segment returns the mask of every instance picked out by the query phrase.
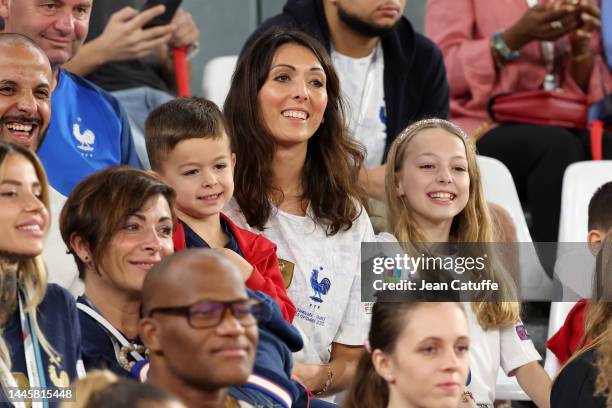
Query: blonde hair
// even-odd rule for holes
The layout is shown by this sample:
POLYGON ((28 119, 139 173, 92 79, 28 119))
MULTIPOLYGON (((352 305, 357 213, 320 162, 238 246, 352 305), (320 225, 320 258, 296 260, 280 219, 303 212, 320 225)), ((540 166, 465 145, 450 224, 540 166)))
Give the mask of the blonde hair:
MULTIPOLYGON (((464 209, 454 217, 451 227, 451 234, 457 242, 474 243, 482 246, 485 251, 489 253, 493 251, 487 243, 495 242, 489 207, 485 198, 474 146, 470 143, 466 134, 461 128, 446 120, 434 118, 417 121, 402 131, 392 144, 388 156, 385 178, 387 221, 398 241, 405 243, 423 243, 428 241, 425 233, 417 222, 412 209, 403 198, 397 194, 398 178, 404 163, 404 158, 407 147, 416 135, 427 129, 441 129, 459 138, 465 149, 468 168, 468 175, 470 180, 468 201, 464 209)), ((507 302, 477 301, 471 305, 480 325, 486 330, 516 323, 520 317, 519 302, 507 302)), ((516 289, 514 284, 495 257, 489 257, 491 267, 487 268, 493 281, 499 283, 500 287, 499 293, 502 299, 517 299, 516 289)))
POLYGON ((60 407, 63 408, 87 408, 93 395, 105 389, 119 380, 119 378, 112 372, 108 370, 94 370, 87 373, 85 377, 76 381, 72 384, 73 392, 76 397, 74 401, 62 403, 60 407))
MULTIPOLYGON (((41 255, 27 259, 21 260, 18 265, 17 275, 18 285, 25 295, 24 312, 31 314, 33 325, 33 330, 35 330, 39 341, 43 349, 49 357, 55 357, 56 353, 40 329, 38 322, 36 310, 39 304, 43 301, 47 287, 47 275, 41 255)), ((42 165, 34 153, 23 147, 12 143, 0 142, 0 179, 4 173, 6 158, 13 155, 19 155, 24 157, 33 165, 41 187, 41 201, 50 213, 48 181, 42 165)), ((0 338, 0 357, 10 370, 11 365, 11 358, 3 338, 0 338)), ((0 275, 5 273, 0 263, 0 275)))
POLYGON ((82 408, 131 407, 133 408, 166 405, 167 402, 179 402, 179 406, 184 406, 178 399, 164 390, 150 383, 142 383, 126 378, 120 378, 113 373, 107 370, 95 370, 88 373, 86 377, 73 383, 74 393, 76 397, 75 401, 62 403, 61 408, 82 408))
POLYGON ((569 361, 573 360, 583 353, 589 350, 597 349, 604 344, 607 336, 611 334, 612 310, 612 230, 608 230, 606 237, 602 243, 596 259, 596 264, 593 282, 593 292, 592 297, 587 306, 585 321, 585 330, 578 349, 569 361))
POLYGON ((609 405, 612 405, 612 320, 608 325, 606 341, 602 344, 597 354, 597 361, 596 363, 598 371, 598 375, 596 381, 596 395, 602 395, 607 396, 607 401, 609 405))

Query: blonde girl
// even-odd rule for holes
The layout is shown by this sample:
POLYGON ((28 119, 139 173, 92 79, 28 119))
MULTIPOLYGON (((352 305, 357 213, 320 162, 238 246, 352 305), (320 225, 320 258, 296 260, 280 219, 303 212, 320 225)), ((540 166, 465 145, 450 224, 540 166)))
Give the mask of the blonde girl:
MULTIPOLYGON (((389 153, 385 178, 388 223, 395 237, 382 234, 381 241, 396 239, 403 243, 447 242, 451 241, 475 244, 484 251, 491 251, 487 244, 495 240, 489 208, 485 199, 474 148, 463 131, 448 121, 440 119, 427 119, 415 123, 403 131, 393 144, 389 153)), ((487 301, 487 293, 466 307, 472 340, 471 381, 468 387, 479 406, 492 406, 495 399, 495 382, 500 365, 508 375, 516 375, 521 386, 539 407, 549 407, 550 379, 539 364, 540 357, 534 347, 524 326, 520 320, 520 309, 514 284, 493 256, 489 261, 488 278, 500 285, 500 298, 508 301, 487 301)))

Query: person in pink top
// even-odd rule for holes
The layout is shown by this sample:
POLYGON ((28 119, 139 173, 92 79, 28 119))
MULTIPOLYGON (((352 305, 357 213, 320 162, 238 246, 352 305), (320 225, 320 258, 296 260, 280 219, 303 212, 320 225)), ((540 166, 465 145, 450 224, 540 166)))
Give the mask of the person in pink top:
MULTIPOLYGON (((502 2, 486 0, 427 0, 425 32, 443 51, 451 93, 450 114, 453 121, 463 128, 476 139, 479 153, 497 158, 509 167, 522 200, 532 214, 534 238, 538 241, 557 241, 562 179, 565 168, 575 161, 588 160, 590 149, 588 133, 585 129, 567 129, 536 125, 491 123, 487 113, 487 105, 491 97, 501 93, 560 88, 568 96, 586 95, 591 104, 604 96, 602 83, 612 90, 612 76, 604 62, 600 45, 600 22, 599 1, 579 0, 568 1, 508 0, 502 2)), ((604 134, 603 158, 612 158, 612 135, 604 134)))

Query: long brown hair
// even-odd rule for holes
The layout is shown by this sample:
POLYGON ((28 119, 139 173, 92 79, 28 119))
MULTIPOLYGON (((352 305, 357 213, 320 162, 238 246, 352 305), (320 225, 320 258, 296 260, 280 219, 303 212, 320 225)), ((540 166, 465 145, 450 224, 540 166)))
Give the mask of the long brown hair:
POLYGON ((313 52, 322 66, 327 78, 326 88, 328 101, 324 115, 324 121, 309 140, 306 161, 302 172, 303 198, 308 199, 316 221, 326 227, 328 235, 333 235, 342 230, 349 229, 360 213, 359 203, 364 204, 364 193, 358 184, 358 176, 364 160, 364 148, 351 138, 345 126, 345 116, 340 96, 339 81, 326 50, 317 40, 301 31, 274 28, 265 32, 251 44, 240 58, 233 76, 231 87, 224 106, 224 111, 228 124, 228 130, 237 158, 235 170, 235 188, 234 195, 248 223, 252 226, 263 229, 272 212, 270 198, 273 193, 284 193, 275 190, 272 184, 272 163, 275 152, 274 140, 264 122, 258 102, 258 93, 267 79, 272 60, 278 48, 285 44, 297 44, 313 52))
POLYGON ((596 395, 602 395, 607 396, 607 400, 608 404, 612 405, 612 321, 608 323, 607 338, 601 346, 597 354, 597 360, 598 376, 596 380, 596 395))
POLYGON ((607 230, 606 237, 602 243, 596 259, 595 275, 593 281, 593 293, 590 301, 588 305, 585 320, 585 330, 579 348, 575 353, 570 360, 572 360, 588 350, 597 349, 604 343, 609 330, 612 328, 609 323, 612 322, 612 230, 607 230))
MULTIPOLYGON (((461 128, 446 120, 437 118, 431 118, 416 122, 404 129, 393 143, 389 151, 385 176, 387 224, 392 227, 395 236, 401 243, 424 243, 428 241, 424 232, 414 217, 413 211, 404 199, 398 196, 397 191, 398 176, 401 172, 407 147, 415 136, 426 129, 441 129, 460 139, 465 149, 470 182, 469 189, 469 198, 464 209, 453 218, 450 233, 457 242, 472 243, 482 245, 484 253, 494 252, 488 244, 495 241, 489 207, 485 198, 475 148, 461 128)), ((517 299, 516 287, 496 257, 489 257, 490 267, 486 269, 493 274, 492 281, 499 283, 501 298, 508 301, 498 302, 488 301, 472 302, 471 307, 478 319, 479 324, 486 330, 516 323, 520 317, 519 303, 511 301, 517 299)))
POLYGON ((593 294, 587 306, 586 312, 584 333, 578 348, 568 360, 563 367, 567 366, 586 352, 593 350, 597 351, 597 367, 599 372, 596 382, 596 395, 607 395, 608 403, 612 404, 611 378, 612 374, 612 230, 608 230, 597 255, 595 271, 593 282, 593 294))

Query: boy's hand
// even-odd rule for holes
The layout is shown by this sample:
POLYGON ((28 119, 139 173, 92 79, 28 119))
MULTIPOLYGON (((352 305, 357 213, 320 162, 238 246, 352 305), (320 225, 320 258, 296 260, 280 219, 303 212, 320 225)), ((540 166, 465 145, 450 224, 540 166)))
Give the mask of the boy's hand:
POLYGON ((253 270, 253 266, 241 256, 232 250, 227 248, 219 248, 215 250, 218 250, 225 256, 238 267, 242 275, 245 282, 249 279, 252 274, 253 270))

